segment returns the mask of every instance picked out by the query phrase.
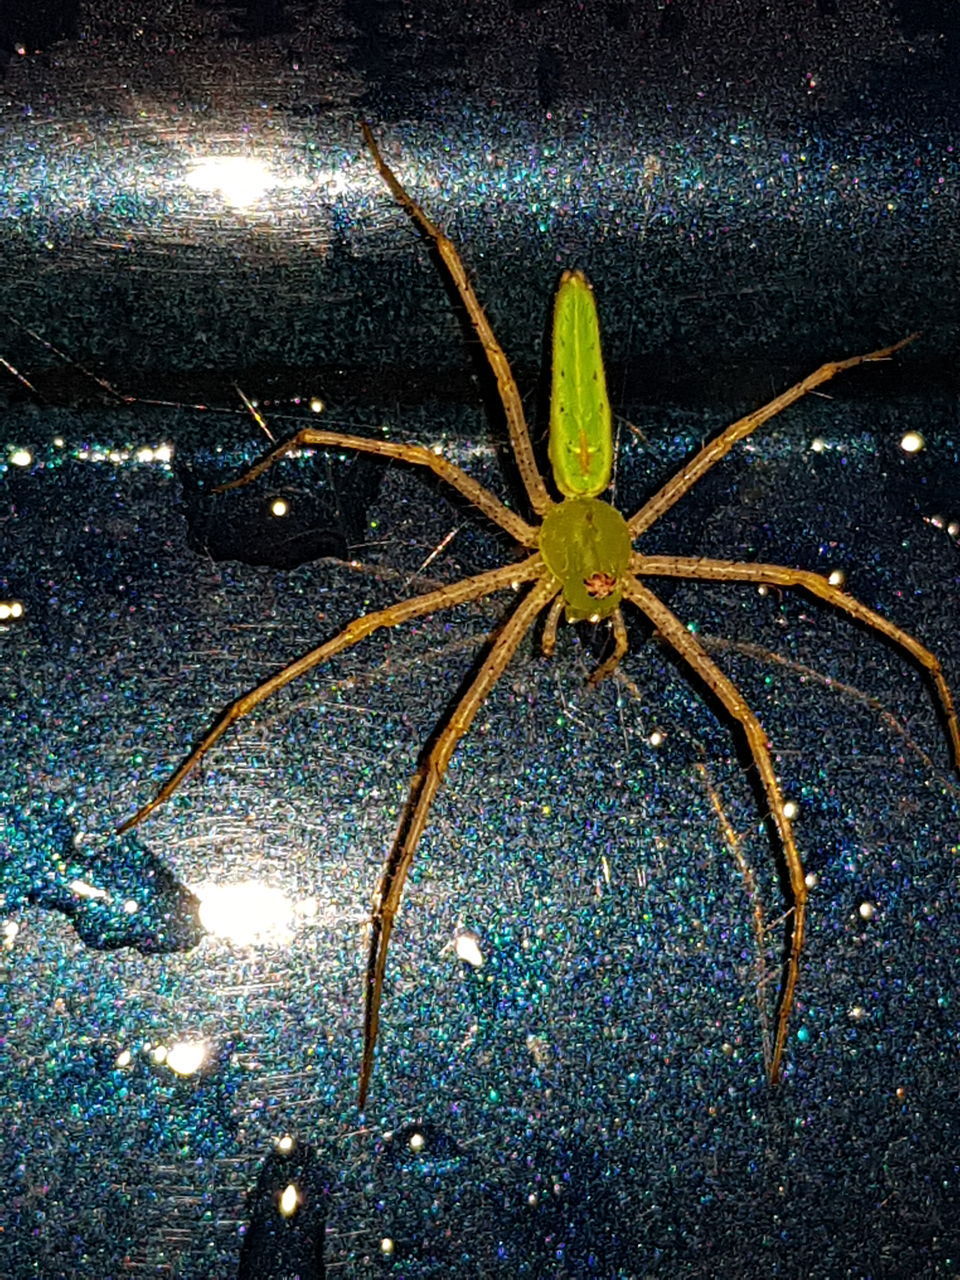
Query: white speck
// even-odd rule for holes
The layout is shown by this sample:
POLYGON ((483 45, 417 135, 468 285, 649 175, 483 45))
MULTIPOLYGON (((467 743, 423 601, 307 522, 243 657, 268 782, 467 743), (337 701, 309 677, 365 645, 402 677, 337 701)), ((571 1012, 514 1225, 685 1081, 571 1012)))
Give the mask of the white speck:
POLYGON ((455 951, 458 958, 476 968, 482 967, 484 959, 480 944, 479 935, 470 930, 463 929, 458 931, 454 940, 455 951))
POLYGON ((900 446, 903 451, 909 454, 913 454, 922 450, 925 446, 925 442, 921 434, 916 431, 908 431, 901 439, 900 446))
POLYGON ((281 1216, 285 1218, 291 1218, 298 1208, 300 1203, 300 1194, 298 1189, 294 1183, 289 1183, 279 1197, 278 1204, 278 1209, 281 1216))
POLYGON ((876 908, 875 904, 868 901, 864 901, 859 905, 858 912, 861 918, 866 921, 872 920, 876 912, 876 908))
POLYGON ((72 893, 81 898, 93 900, 109 900, 110 896, 107 891, 97 886, 92 885, 85 881, 76 879, 70 882, 68 886, 72 893))
POLYGON ((196 1074, 208 1060, 210 1055, 210 1048, 207 1042, 201 1040, 195 1041, 186 1040, 174 1043, 166 1052, 165 1059, 166 1066, 177 1075, 186 1076, 196 1074))

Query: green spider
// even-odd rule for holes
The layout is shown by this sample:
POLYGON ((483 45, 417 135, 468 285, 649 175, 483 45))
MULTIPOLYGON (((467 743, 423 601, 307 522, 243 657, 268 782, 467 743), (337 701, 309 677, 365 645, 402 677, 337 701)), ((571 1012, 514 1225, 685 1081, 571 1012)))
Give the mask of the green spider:
POLYGON ((611 622, 614 650, 589 676, 593 686, 612 672, 628 649, 622 602, 637 606, 659 635, 714 694, 743 732, 779 839, 788 881, 788 921, 774 1039, 765 1068, 771 1085, 780 1079, 803 945, 807 904, 805 875, 764 731, 742 695, 676 615, 652 592, 643 579, 666 577, 799 587, 884 636, 927 671, 940 701, 955 762, 960 769, 960 731, 952 696, 936 657, 917 640, 816 573, 774 565, 646 553, 635 549, 635 542, 741 440, 779 412, 842 371, 892 355, 911 338, 859 357, 828 363, 760 409, 730 425, 704 447, 628 519, 600 497, 610 485, 614 441, 592 288, 581 271, 564 271, 555 297, 552 336, 552 376, 548 451, 556 500, 539 470, 515 378, 469 281, 456 248, 405 190, 383 158, 369 127, 362 125, 363 138, 387 187, 435 250, 471 321, 497 386, 516 464, 535 523, 526 521, 458 467, 427 448, 306 428, 279 446, 223 489, 251 482, 289 452, 306 447, 358 450, 430 470, 520 545, 524 558, 364 615, 233 702, 156 795, 120 828, 129 830, 169 798, 223 733, 277 690, 376 631, 502 591, 527 589, 491 640, 465 692, 422 753, 373 901, 365 991, 364 1038, 357 1103, 365 1107, 373 1068, 388 947, 407 876, 448 764, 458 743, 540 613, 547 610, 541 643, 545 656, 553 653, 561 615, 569 622, 611 622))

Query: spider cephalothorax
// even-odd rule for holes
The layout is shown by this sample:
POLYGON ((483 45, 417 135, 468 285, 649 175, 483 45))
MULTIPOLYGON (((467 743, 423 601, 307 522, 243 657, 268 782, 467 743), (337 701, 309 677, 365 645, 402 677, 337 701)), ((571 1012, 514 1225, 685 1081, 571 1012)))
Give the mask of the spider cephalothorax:
POLYGON ((765 1067, 771 1084, 780 1077, 803 944, 808 889, 764 730, 741 694, 677 617, 643 581, 661 576, 799 587, 890 640, 926 671, 940 701, 955 761, 960 767, 960 730, 951 694, 936 657, 913 637, 817 574, 776 565, 637 553, 632 545, 738 442, 789 405, 845 369, 888 357, 909 339, 862 356, 826 364, 762 408, 732 424, 701 449, 628 520, 601 496, 609 484, 614 454, 594 294, 581 272, 566 272, 561 279, 554 307, 549 457, 559 502, 551 496, 536 462, 517 387, 508 362, 477 299, 455 247, 406 192, 381 156, 370 130, 363 125, 365 141, 387 186, 435 249, 471 321, 497 385, 516 464, 535 523, 529 523, 455 465, 426 447, 305 428, 231 484, 249 483, 287 453, 305 447, 353 449, 429 469, 513 538, 527 554, 524 558, 355 619, 338 634, 237 699, 158 792, 123 827, 133 826, 169 797, 225 730, 275 691, 375 631, 500 591, 528 588, 500 628, 461 697, 423 752, 374 898, 365 993, 364 1043, 358 1099, 364 1105, 371 1078, 389 940, 409 870, 444 773, 456 746, 541 611, 548 609, 542 643, 545 654, 553 651, 561 613, 569 622, 611 620, 614 651, 590 676, 594 684, 612 671, 628 648, 621 603, 636 605, 663 639, 713 693, 742 731, 779 839, 788 887, 789 921, 775 1031, 765 1067))

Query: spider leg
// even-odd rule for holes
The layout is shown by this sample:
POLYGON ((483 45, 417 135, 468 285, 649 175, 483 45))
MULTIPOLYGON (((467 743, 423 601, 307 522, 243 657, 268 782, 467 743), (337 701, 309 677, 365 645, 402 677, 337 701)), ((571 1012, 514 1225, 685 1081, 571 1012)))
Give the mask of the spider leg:
POLYGON ((914 334, 890 346, 859 356, 840 361, 827 363, 761 408, 728 426, 716 438, 709 442, 627 521, 631 537, 635 539, 648 529, 708 471, 727 454, 736 443, 748 436, 760 426, 817 387, 844 371, 864 363, 886 359, 918 336, 914 334))
POLYGON ((628 649, 628 638, 621 609, 616 608, 611 616, 614 639, 614 648, 610 656, 597 666, 588 679, 588 687, 594 687, 613 672, 618 665, 628 649))
POLYGON ((771 1086, 779 1081, 797 983, 805 929, 807 890, 803 866, 793 836, 790 821, 785 812, 783 797, 775 773, 765 733, 756 717, 733 682, 719 669, 675 614, 634 577, 626 577, 623 588, 624 598, 631 600, 650 620, 661 635, 719 699, 729 714, 741 725, 781 843, 792 899, 792 923, 788 928, 787 955, 777 1010, 776 1029, 772 1054, 766 1068, 771 1086))
POLYGON ((484 513, 491 520, 523 546, 533 548, 537 541, 537 531, 504 505, 495 495, 461 469, 442 456, 423 446, 399 442, 391 442, 309 428, 305 428, 269 452, 238 478, 217 486, 213 491, 219 493, 244 485, 258 478, 283 457, 304 447, 321 447, 353 450, 395 459, 407 464, 426 467, 484 513))
POLYGON ((755 582, 770 585, 799 587, 884 636, 913 659, 927 674, 935 689, 944 719, 955 765, 960 771, 960 726, 952 693, 936 656, 911 635, 855 598, 836 587, 820 574, 773 564, 748 564, 694 557, 646 556, 635 554, 630 563, 634 573, 716 580, 755 582))
POLYGON ((481 598, 492 593, 543 576, 544 568, 539 556, 534 555, 516 565, 509 565, 474 576, 361 616, 349 623, 333 638, 294 661, 234 701, 152 799, 121 825, 118 832, 123 832, 137 825, 171 796, 191 771, 229 727, 274 693, 302 675, 379 629, 392 627, 414 618, 481 598))
POLYGON ((507 358, 494 333, 470 282, 456 247, 433 222, 407 192, 382 156, 372 132, 365 122, 361 126, 364 139, 379 172, 394 197, 434 247, 459 297, 480 340, 488 365, 495 378, 514 457, 533 510, 542 517, 553 504, 537 467, 519 391, 507 358))
MULTIPOLYGON (((628 640, 621 609, 616 609, 611 617, 614 636, 614 649, 610 656, 593 671, 588 680, 588 687, 594 687, 614 670, 628 650, 628 640)), ((555 649, 558 629, 565 603, 562 593, 554 601, 550 609, 544 628, 542 640, 542 651, 545 657, 551 657, 555 649)))
POLYGON ((388 947, 403 889, 432 805, 455 748, 469 728, 477 712, 510 661, 535 618, 561 587, 559 582, 540 568, 538 580, 498 633, 476 675, 421 760, 412 782, 395 840, 383 870, 373 904, 370 945, 365 990, 364 1040, 358 1094, 358 1108, 364 1109, 371 1077, 378 1030, 388 947))
POLYGON ((544 626, 541 644, 543 656, 547 658, 551 657, 555 650, 558 630, 565 603, 564 597, 562 593, 556 597, 551 605, 544 626))

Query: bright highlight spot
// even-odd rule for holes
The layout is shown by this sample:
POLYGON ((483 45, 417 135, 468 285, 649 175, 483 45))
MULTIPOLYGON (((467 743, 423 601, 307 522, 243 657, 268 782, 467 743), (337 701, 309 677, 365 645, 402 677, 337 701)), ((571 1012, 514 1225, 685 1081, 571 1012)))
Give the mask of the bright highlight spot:
POLYGON ((19 619, 24 615, 24 608, 22 602, 15 600, 2 600, 0 603, 0 622, 19 619))
POLYGON ((909 454, 913 454, 922 450, 925 446, 925 442, 921 434, 916 431, 908 431, 901 439, 900 446, 903 451, 909 454))
POLYGON ((182 1076, 192 1075, 199 1071, 207 1062, 210 1054, 209 1045, 204 1041, 181 1041, 174 1044, 168 1048, 165 1057, 165 1065, 176 1074, 182 1076))
MULTIPOLYGON (((136 462, 144 464, 161 463, 168 463, 173 455, 173 447, 170 443, 164 442, 154 446, 146 445, 138 447, 134 452, 133 456, 136 462)), ((122 456, 121 461, 126 459, 122 456)))
POLYGON ((480 938, 475 932, 463 929, 457 932, 454 942, 457 957, 476 968, 482 967, 484 959, 480 945, 480 938))
POLYGON ((9 456, 9 460, 12 465, 19 467, 26 467, 32 464, 33 457, 29 450, 25 448, 19 448, 12 450, 9 456))
POLYGON ((289 1183, 279 1197, 278 1208, 281 1215, 286 1218, 292 1217, 299 1207, 300 1201, 300 1194, 298 1189, 294 1183, 289 1183))
POLYGON ((202 884, 193 889, 200 901, 199 920, 207 933, 239 945, 264 944, 285 945, 291 941, 295 922, 294 904, 279 890, 255 880, 230 884, 202 884))
POLYGON ((227 204, 239 209, 247 208, 262 199, 267 192, 281 184, 280 177, 263 162, 251 156, 236 156, 220 155, 198 159, 187 170, 186 184, 197 192, 218 194, 227 204))
POLYGON ((290 509, 290 505, 286 499, 280 498, 276 498, 271 501, 269 509, 272 516, 277 517, 283 517, 289 514, 290 509))
POLYGON ((91 885, 84 881, 77 879, 70 882, 68 888, 78 897, 93 900, 109 900, 110 896, 109 893, 101 888, 91 885))

